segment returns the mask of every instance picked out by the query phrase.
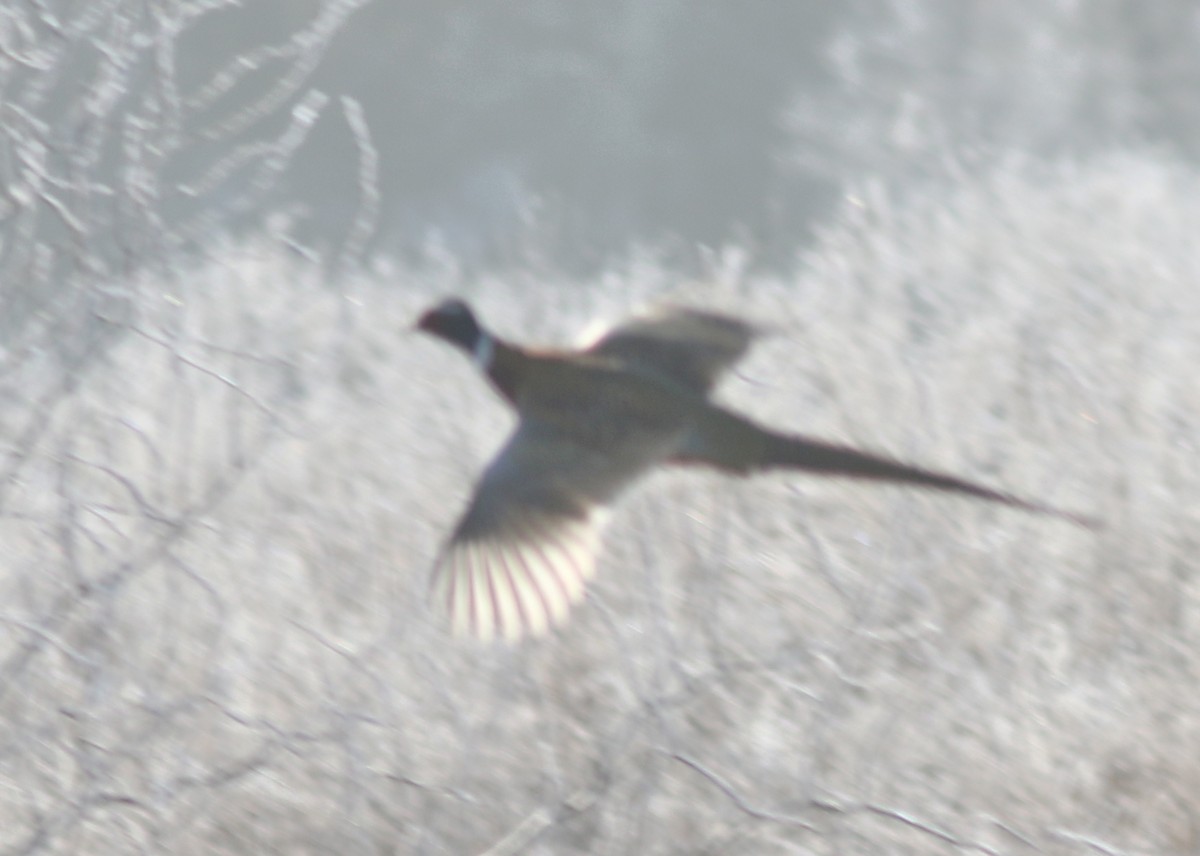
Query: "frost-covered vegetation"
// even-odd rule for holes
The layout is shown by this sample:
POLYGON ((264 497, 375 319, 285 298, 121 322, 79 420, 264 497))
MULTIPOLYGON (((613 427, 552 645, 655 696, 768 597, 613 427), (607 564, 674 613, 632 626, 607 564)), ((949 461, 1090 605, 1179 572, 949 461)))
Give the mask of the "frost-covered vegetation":
POLYGON ((127 283, 128 310, 112 345, 64 388, 60 362, 29 355, 6 366, 2 696, 3 852, 731 852, 1032 851, 1189 852, 1199 717, 1192 690, 1200 663, 1200 606, 1191 541, 1199 500, 1193 432, 1200 400, 1188 368, 1200 359, 1196 176, 1134 156, 1066 168, 1012 167, 931 190, 897 207, 883 188, 859 195, 791 277, 741 277, 734 258, 704 287, 683 286, 651 262, 568 286, 530 276, 462 282, 455 273, 375 269, 330 288, 313 266, 268 243, 224 249, 165 288, 149 273, 127 283), (732 308, 778 327, 720 394, 776 425, 849 439, 1105 517, 1100 534, 1005 509, 908 490, 775 477, 735 483, 703 472, 657 475, 618 509, 591 598, 560 634, 508 650, 452 641, 422 602, 433 552, 510 419, 464 359, 409 330, 418 309, 449 292, 468 294, 503 333, 565 342, 590 321, 662 297, 732 308))
MULTIPOLYGON (((708 252, 706 279, 694 283, 652 250, 588 278, 562 276, 533 240, 512 270, 479 275, 445 248, 419 267, 366 256, 381 219, 381 150, 363 105, 314 91, 306 74, 362 3, 330 3, 283 48, 246 52, 193 81, 173 51, 225 3, 202 2, 153 11, 119 2, 72 10, 31 3, 4 11, 0 153, 0 854, 253 853, 1194 853, 1196 792, 1200 792, 1200 576, 1196 564, 1200 334, 1200 173, 1149 149, 1082 157, 923 157, 921 180, 861 178, 786 270, 757 273, 752 249, 708 252), (1104 519, 1098 532, 996 506, 918 491, 778 475, 740 481, 697 470, 657 473, 617 506, 590 596, 559 633, 510 648, 451 639, 424 605, 429 566, 511 417, 461 355, 411 330, 418 311, 450 293, 468 297, 499 333, 524 341, 565 344, 598 319, 617 320, 645 302, 671 300, 738 312, 774 329, 717 394, 771 425, 859 444, 1104 519), (322 242, 301 244, 271 195, 315 128, 333 117, 351 130, 353 207, 322 242), (222 114, 224 99, 267 68, 275 83, 222 114), (228 223, 256 211, 265 225, 249 236, 229 236, 228 223), (223 154, 199 159, 196 117, 212 113, 204 138, 223 154)), ((856 165, 873 157, 865 135, 845 126, 856 165)))

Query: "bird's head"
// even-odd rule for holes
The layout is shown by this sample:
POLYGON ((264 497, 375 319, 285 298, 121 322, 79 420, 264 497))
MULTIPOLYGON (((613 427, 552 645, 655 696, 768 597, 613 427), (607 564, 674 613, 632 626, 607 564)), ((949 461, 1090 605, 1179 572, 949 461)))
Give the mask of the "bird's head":
POLYGON ((492 337, 482 328, 468 304, 458 298, 449 298, 423 313, 417 321, 417 329, 439 337, 457 346, 471 355, 473 359, 485 368, 490 362, 493 346, 492 337))

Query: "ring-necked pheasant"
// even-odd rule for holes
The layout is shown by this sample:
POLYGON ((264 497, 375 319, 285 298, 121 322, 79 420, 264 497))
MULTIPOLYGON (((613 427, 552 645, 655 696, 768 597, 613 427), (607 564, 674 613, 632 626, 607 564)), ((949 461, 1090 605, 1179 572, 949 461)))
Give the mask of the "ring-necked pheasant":
POLYGON ((705 464, 736 475, 777 468, 904 483, 950 491, 1091 525, 1087 519, 961 479, 832 443, 773 432, 712 402, 708 396, 718 376, 746 353, 757 329, 741 320, 693 309, 673 308, 627 321, 582 351, 536 351, 505 342, 483 328, 466 302, 452 298, 422 314, 417 327, 463 349, 519 414, 517 428, 481 478, 473 498, 436 563, 431 588, 433 603, 448 615, 453 630, 485 639, 539 634, 562 622, 592 576, 604 510, 636 479, 659 464, 705 464))

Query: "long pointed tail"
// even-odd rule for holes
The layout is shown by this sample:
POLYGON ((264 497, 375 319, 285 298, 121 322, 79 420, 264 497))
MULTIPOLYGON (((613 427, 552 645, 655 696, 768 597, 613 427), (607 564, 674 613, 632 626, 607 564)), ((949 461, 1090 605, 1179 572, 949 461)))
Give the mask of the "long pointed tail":
POLYGON ((916 485, 970 496, 1041 514, 1051 515, 1087 528, 1096 528, 1099 524, 1096 519, 1026 499, 955 476, 905 464, 883 456, 857 450, 851 447, 803 437, 779 434, 719 408, 714 408, 688 438, 676 459, 683 463, 703 463, 728 471, 742 474, 762 469, 785 468, 821 474, 916 485))

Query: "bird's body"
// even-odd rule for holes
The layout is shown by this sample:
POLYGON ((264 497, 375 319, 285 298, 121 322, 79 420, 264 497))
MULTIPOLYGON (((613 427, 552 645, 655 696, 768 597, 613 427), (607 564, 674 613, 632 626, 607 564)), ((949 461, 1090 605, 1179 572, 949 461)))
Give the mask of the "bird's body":
POLYGON ((655 458, 654 449, 670 450, 705 403, 703 399, 654 374, 636 371, 603 359, 572 360, 559 356, 537 357, 537 369, 526 373, 527 380, 514 386, 513 404, 524 419, 536 420, 554 426, 579 444, 622 459, 626 456, 655 458))
POLYGON ((604 509, 642 475, 660 464, 701 464, 742 475, 761 469, 786 468, 916 484, 962 493, 1034 511, 1068 515, 973 483, 834 444, 776 433, 709 401, 709 394, 719 375, 746 353, 757 328, 736 319, 691 309, 670 309, 620 325, 583 351, 537 351, 505 343, 482 328, 465 302, 449 300, 425 313, 417 326, 465 350, 519 415, 517 428, 484 474, 468 508, 450 538, 433 574, 433 602, 449 616, 454 630, 487 639, 540 633, 564 620, 592 573, 604 509))

